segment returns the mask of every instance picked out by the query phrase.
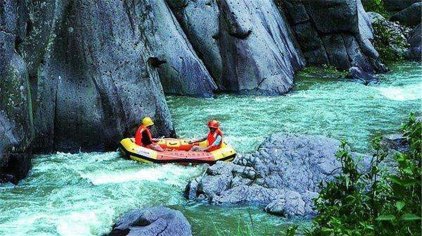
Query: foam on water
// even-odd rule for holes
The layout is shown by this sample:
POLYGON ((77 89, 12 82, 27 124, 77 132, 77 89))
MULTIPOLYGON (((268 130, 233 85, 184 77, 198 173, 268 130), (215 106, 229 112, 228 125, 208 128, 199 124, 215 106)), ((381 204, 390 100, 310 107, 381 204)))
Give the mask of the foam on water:
POLYGON ((115 183, 121 183, 133 181, 148 181, 153 182, 170 184, 177 185, 183 184, 185 182, 179 180, 184 180, 195 174, 198 170, 195 168, 185 167, 177 165, 171 164, 164 165, 154 165, 150 167, 144 168, 140 170, 130 170, 128 171, 124 170, 111 173, 109 172, 98 171, 86 173, 82 173, 80 177, 87 179, 95 185, 115 183))
POLYGON ((422 99, 422 83, 417 83, 419 84, 399 87, 378 87, 377 89, 382 95, 388 99, 392 100, 401 101, 414 100, 418 100, 422 99))

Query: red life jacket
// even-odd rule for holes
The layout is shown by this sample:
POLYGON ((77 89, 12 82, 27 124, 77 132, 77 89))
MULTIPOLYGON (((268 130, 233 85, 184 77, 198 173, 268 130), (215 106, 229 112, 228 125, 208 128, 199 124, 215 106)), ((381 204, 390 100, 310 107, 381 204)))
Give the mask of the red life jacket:
MULTIPOLYGON (((223 132, 219 129, 215 129, 217 130, 213 133, 209 132, 207 136, 208 147, 212 145, 215 142, 218 135, 222 137, 220 138, 223 138, 223 132)), ((208 152, 210 152, 218 149, 222 146, 223 140, 221 140, 220 144, 216 146, 212 147, 209 150, 208 148, 208 152)))
POLYGON ((147 133, 151 141, 152 139, 152 135, 150 131, 146 126, 142 125, 137 129, 137 130, 135 134, 135 144, 136 144, 140 146, 144 146, 142 142, 142 134, 143 132, 147 132, 147 133))

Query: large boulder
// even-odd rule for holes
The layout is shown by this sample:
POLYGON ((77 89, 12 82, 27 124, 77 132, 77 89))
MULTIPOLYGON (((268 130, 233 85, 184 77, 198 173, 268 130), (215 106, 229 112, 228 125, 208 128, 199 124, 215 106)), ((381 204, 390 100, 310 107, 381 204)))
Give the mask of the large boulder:
MULTIPOLYGON (((420 2, 422 1, 420 0, 383 0, 383 4, 386 9, 386 10, 394 12, 403 10, 404 9, 410 6, 415 3, 420 2)), ((372 0, 371 0, 369 1, 374 1, 372 0)))
POLYGON ((409 34, 408 42, 410 45, 410 46, 406 54, 406 56, 407 58, 412 60, 421 61, 422 59, 422 28, 420 23, 419 25, 414 28, 409 34))
POLYGON ((157 132, 164 135, 170 135, 174 132, 169 113, 157 72, 148 61, 148 55, 151 55, 151 48, 143 43, 139 17, 136 13, 134 2, 110 1, 90 2, 79 0, 72 1, 40 1, 32 2, 29 7, 32 28, 28 32, 27 37, 18 48, 21 55, 28 63, 33 105, 35 136, 34 148, 38 153, 56 150, 65 151, 73 151, 110 150, 116 148, 118 141, 125 136, 130 135, 134 125, 138 124, 141 117, 147 115, 153 117, 157 125, 157 132))
POLYGON ((384 72, 387 70, 380 61, 379 56, 372 43, 373 37, 371 23, 368 16, 365 11, 360 0, 335 0, 331 1, 321 0, 310 1, 292 0, 281 1, 283 8, 287 14, 291 25, 297 37, 307 63, 318 66, 325 65, 332 65, 340 69, 346 70, 353 66, 357 67, 366 72, 372 73, 377 72, 384 72))
POLYGON ((5 181, 10 181, 14 182, 26 176, 31 164, 30 157, 30 145, 32 141, 34 133, 33 128, 32 107, 28 77, 27 65, 20 55, 16 53, 15 49, 24 36, 22 32, 25 32, 26 24, 20 25, 20 22, 25 22, 26 15, 25 12, 25 5, 23 1, 7 0, 0 3, 0 36, 0 137, 0 182, 5 181))
POLYGON ((422 11, 422 2, 418 2, 413 4, 407 8, 391 16, 390 20, 399 22, 401 24, 412 27, 417 25, 421 23, 422 11))
POLYGON ((208 71, 202 62, 198 57, 193 47, 170 9, 164 0, 142 0, 137 3, 138 15, 140 19, 139 23, 142 33, 147 45, 149 45, 152 51, 151 55, 149 55, 149 59, 158 70, 165 93, 171 94, 188 95, 202 97, 211 97, 214 91, 217 87, 208 71))
POLYGON ((187 220, 181 212, 164 207, 152 207, 150 208, 140 209, 134 210, 125 214, 117 221, 109 235, 112 236, 121 236, 125 235, 136 236, 152 236, 156 235, 169 236, 177 235, 182 236, 188 236, 192 235, 191 226, 187 220))
POLYGON ((237 0, 223 0, 218 2, 220 11, 220 35, 219 40, 222 57, 223 70, 222 75, 222 86, 224 90, 241 93, 254 94, 277 95, 286 93, 292 88, 293 84, 294 71, 302 68, 304 64, 300 51, 297 47, 284 16, 279 10, 273 0, 253 1, 237 0))
POLYGON ((315 214, 313 207, 313 201, 320 189, 320 182, 333 180, 340 170, 340 164, 335 155, 341 142, 322 136, 298 135, 277 133, 266 139, 256 152, 239 157, 232 163, 225 163, 221 162, 209 167, 204 175, 193 180, 187 185, 185 193, 187 198, 191 199, 206 200, 213 204, 254 204, 262 206, 270 213, 287 216, 311 216, 315 214))

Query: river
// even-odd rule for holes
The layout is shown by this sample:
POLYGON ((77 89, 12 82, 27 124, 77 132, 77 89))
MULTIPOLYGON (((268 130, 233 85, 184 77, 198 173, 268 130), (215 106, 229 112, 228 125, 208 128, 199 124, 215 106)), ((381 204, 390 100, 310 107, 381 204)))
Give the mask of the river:
MULTIPOLYGON (((210 206, 185 200, 182 193, 189 179, 202 174, 203 166, 155 165, 146 165, 122 159, 116 151, 107 153, 92 153, 40 155, 33 160, 33 168, 28 177, 15 186, 8 184, 0 185, 0 235, 99 235, 109 232, 114 221, 123 213, 133 208, 160 205, 164 205, 182 211, 191 223, 194 235, 279 235, 284 228, 291 224, 309 225, 309 222, 298 219, 288 220, 266 214, 261 209, 254 207, 232 207, 210 206)), ((322 76, 303 75, 298 78, 294 90, 286 96, 272 97, 258 97, 230 95, 219 95, 213 99, 203 99, 169 96, 167 99, 178 135, 185 137, 200 137, 206 134, 206 120, 213 118, 220 120, 227 141, 235 146, 238 152, 252 152, 271 133, 280 131, 313 134, 322 134, 334 138, 347 140, 355 151, 365 152, 369 150, 368 142, 377 132, 386 133, 396 132, 411 111, 420 111, 422 99, 422 67, 415 63, 405 63, 392 66, 392 72, 382 76, 381 83, 375 85, 367 86, 344 79, 335 79, 322 76)))

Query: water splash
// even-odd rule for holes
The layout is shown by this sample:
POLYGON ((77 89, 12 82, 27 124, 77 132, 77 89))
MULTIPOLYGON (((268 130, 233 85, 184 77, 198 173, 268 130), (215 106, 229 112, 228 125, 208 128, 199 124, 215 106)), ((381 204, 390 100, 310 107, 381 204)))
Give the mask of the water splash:
POLYGON ((399 87, 380 87, 376 89, 382 94, 382 95, 388 99, 397 101, 401 101, 418 100, 422 99, 422 83, 421 83, 414 85, 410 85, 399 87))

